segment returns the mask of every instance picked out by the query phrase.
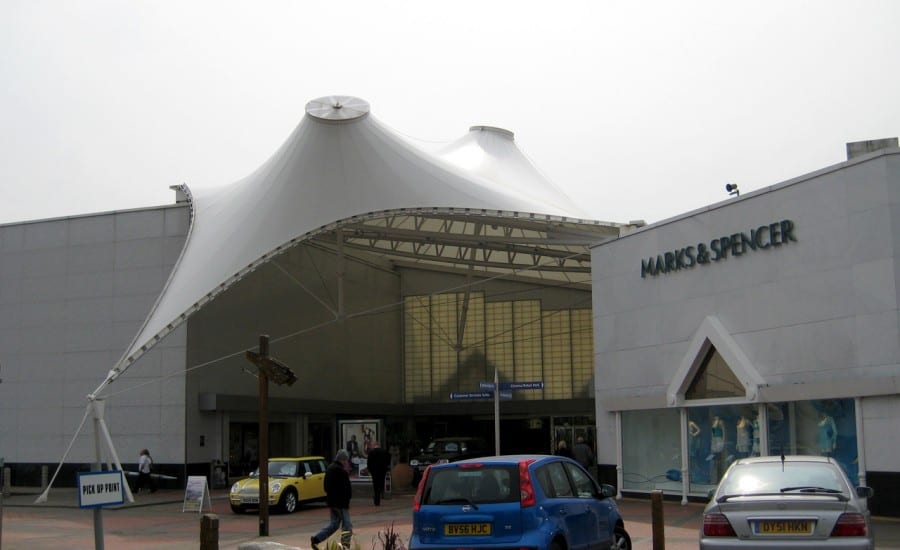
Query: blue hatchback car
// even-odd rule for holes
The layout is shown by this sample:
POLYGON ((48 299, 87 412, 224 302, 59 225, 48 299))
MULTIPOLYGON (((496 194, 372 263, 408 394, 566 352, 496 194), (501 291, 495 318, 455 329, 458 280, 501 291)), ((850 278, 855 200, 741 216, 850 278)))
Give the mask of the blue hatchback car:
POLYGON ((614 499, 615 489, 609 485, 600 485, 575 461, 564 457, 543 455, 512 455, 479 458, 429 466, 420 482, 414 502, 412 535, 409 544, 409 550, 492 549, 588 550, 631 549, 631 541, 614 499))

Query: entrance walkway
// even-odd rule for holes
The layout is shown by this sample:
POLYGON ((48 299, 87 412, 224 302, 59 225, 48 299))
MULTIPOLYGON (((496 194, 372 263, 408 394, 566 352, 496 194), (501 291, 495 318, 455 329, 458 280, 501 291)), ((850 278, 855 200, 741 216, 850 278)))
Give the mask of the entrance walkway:
MULTIPOLYGON (((93 510, 78 508, 75 489, 64 488, 51 490, 48 504, 34 505, 37 491, 15 490, 13 495, 3 499, 0 546, 5 550, 95 549, 93 510)), ((104 547, 110 550, 134 550, 166 548, 176 550, 197 550, 200 538, 200 515, 196 512, 182 512, 184 492, 162 489, 153 494, 138 494, 135 503, 102 509, 104 547)), ((247 542, 273 542, 308 550, 310 536, 328 521, 328 512, 323 504, 306 505, 292 515, 271 514, 268 537, 258 537, 259 522, 257 514, 233 515, 227 502, 227 490, 213 490, 211 511, 219 517, 219 549, 235 549, 247 542)), ((372 504, 370 486, 354 485, 354 498, 351 504, 351 514, 355 529, 355 542, 359 550, 382 550, 377 537, 393 527, 407 544, 411 530, 412 493, 407 491, 392 496, 377 507, 372 504)), ((664 507, 666 550, 696 549, 703 505, 665 501, 664 507)), ((618 503, 636 550, 652 549, 650 500, 624 499, 618 503)), ((900 520, 889 518, 875 518, 874 526, 877 548, 900 548, 900 520)))

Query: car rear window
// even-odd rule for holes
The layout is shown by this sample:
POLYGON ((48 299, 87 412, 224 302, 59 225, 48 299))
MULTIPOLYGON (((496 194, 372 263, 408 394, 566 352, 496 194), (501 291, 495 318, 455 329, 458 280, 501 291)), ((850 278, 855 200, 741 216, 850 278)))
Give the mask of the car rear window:
POLYGON ((820 488, 829 491, 847 492, 848 488, 835 466, 826 463, 804 462, 775 462, 738 465, 730 472, 719 494, 741 494, 748 495, 752 494, 775 493, 806 488, 820 488))
POLYGON ((428 476, 422 499, 422 504, 442 504, 514 502, 519 501, 518 467, 514 465, 483 465, 473 466, 433 469, 428 476))

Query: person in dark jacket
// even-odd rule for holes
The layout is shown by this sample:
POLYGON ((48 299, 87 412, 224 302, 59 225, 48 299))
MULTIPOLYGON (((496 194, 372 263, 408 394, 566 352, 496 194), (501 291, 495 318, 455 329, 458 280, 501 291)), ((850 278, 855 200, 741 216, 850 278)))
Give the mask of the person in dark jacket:
POLYGON ((334 462, 327 468, 324 480, 324 487, 326 494, 326 503, 330 510, 330 522, 315 535, 311 537, 311 545, 313 550, 323 550, 318 545, 326 540, 341 527, 341 545, 344 550, 349 550, 352 536, 352 525, 349 510, 350 501, 352 497, 352 489, 349 475, 346 470, 350 455, 344 450, 339 450, 336 455, 334 462))
POLYGON ((374 496, 374 505, 379 506, 384 492, 386 475, 391 463, 391 455, 387 450, 380 447, 377 441, 373 441, 370 446, 367 459, 367 466, 372 479, 374 496))
POLYGON ((574 458, 586 469, 590 472, 593 472, 593 468, 595 464, 595 456, 590 446, 587 444, 582 436, 578 436, 573 450, 574 458))

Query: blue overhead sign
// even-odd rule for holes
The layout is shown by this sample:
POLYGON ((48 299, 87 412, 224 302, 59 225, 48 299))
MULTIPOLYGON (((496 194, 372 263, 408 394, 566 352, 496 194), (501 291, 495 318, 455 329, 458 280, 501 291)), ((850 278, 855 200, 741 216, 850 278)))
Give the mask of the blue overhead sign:
MULTIPOLYGON (((508 391, 515 390, 530 390, 543 389, 545 384, 541 381, 533 381, 529 382, 501 382, 499 385, 501 392, 501 397, 504 390, 508 391)), ((479 385, 480 389, 489 391, 494 389, 494 383, 482 381, 479 385)))
MULTIPOLYGON (((490 399, 494 398, 494 391, 480 391, 478 392, 450 392, 450 400, 467 400, 490 399)), ((500 390, 500 399, 512 399, 512 393, 508 391, 500 390)))
POLYGON ((450 400, 464 400, 487 399, 493 399, 493 392, 489 391, 484 391, 480 392, 450 392, 450 400))

